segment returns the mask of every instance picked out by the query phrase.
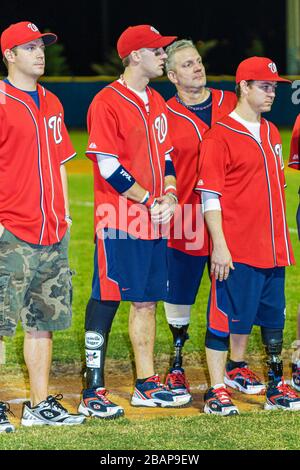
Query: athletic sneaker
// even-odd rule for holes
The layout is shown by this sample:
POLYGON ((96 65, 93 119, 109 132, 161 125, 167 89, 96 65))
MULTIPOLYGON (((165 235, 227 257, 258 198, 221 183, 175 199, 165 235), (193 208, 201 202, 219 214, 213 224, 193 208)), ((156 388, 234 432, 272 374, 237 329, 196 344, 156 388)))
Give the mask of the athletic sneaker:
POLYGON ((264 406, 264 410, 274 410, 278 409, 294 411, 300 411, 300 398, 289 385, 285 383, 283 378, 278 384, 274 383, 267 387, 266 396, 267 400, 264 406))
POLYGON ((228 389, 223 385, 219 385, 221 386, 210 387, 206 393, 205 392, 204 399, 205 402, 204 411, 207 414, 213 414, 223 416, 239 415, 239 411, 237 407, 232 403, 230 396, 231 395, 228 389))
POLYGON ((30 402, 24 402, 21 424, 25 426, 46 425, 56 426, 67 425, 77 425, 81 424, 85 421, 85 417, 79 414, 70 414, 59 402, 63 397, 61 394, 53 396, 49 395, 46 400, 42 401, 37 405, 31 408, 30 402))
POLYGON ((165 386, 170 390, 177 393, 182 393, 189 394, 190 392, 190 388, 183 368, 171 368, 166 378, 165 382, 165 386))
POLYGON ((229 370, 227 366, 225 372, 224 383, 234 389, 236 389, 246 394, 254 394, 258 395, 265 394, 266 387, 265 386, 251 369, 249 369, 247 364, 243 363, 243 367, 240 367, 229 370))
POLYGON ((296 364, 297 363, 292 363, 292 378, 291 383, 293 388, 300 392, 300 363, 296 364))
POLYGON ((78 411, 84 415, 94 417, 106 419, 114 419, 120 417, 124 415, 124 409, 109 400, 106 396, 107 392, 106 389, 101 387, 96 389, 87 389, 83 390, 83 395, 82 400, 79 406, 78 411))
POLYGON ((164 385, 160 383, 160 379, 158 375, 153 375, 147 379, 144 383, 140 384, 141 383, 136 382, 135 389, 131 401, 131 405, 135 406, 148 407, 181 407, 187 405, 191 400, 190 394, 186 393, 176 393, 170 390, 164 385))
POLYGON ((7 413, 13 414, 10 410, 9 404, 8 403, 0 402, 0 433, 3 432, 9 433, 15 431, 15 427, 10 423, 8 417, 7 418, 7 413))

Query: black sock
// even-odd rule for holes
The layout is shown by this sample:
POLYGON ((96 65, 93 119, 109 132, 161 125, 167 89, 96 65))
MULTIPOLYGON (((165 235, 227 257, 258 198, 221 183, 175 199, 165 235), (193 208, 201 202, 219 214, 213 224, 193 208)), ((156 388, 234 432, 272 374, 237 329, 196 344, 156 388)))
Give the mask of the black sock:
POLYGON ((226 366, 226 370, 229 371, 230 371, 236 368, 242 368, 248 365, 247 364, 245 361, 236 362, 230 359, 227 363, 226 366))
POLYGON ((136 382, 136 383, 140 385, 141 384, 142 384, 150 378, 154 376, 152 376, 145 378, 141 379, 137 379, 136 382))

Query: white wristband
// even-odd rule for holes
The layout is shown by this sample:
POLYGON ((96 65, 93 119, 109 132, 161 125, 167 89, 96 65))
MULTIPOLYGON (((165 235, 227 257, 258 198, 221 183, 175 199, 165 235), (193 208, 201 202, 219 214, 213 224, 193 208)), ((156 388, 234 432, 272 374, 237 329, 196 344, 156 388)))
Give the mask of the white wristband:
POLYGON ((212 211, 214 210, 221 211, 221 207, 219 199, 208 199, 204 202, 203 207, 203 212, 212 211))
POLYGON ((150 192, 148 191, 147 190, 144 196, 140 202, 141 204, 145 204, 149 198, 150 196, 150 192))

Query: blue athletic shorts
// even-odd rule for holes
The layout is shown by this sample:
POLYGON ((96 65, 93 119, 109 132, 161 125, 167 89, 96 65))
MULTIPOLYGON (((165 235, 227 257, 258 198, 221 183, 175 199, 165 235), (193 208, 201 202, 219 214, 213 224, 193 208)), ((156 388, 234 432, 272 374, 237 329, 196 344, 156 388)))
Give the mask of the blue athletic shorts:
POLYGON ((92 284, 92 298, 99 300, 122 300, 138 302, 153 302, 165 299, 167 294, 167 267, 166 256, 167 240, 163 238, 152 240, 142 240, 131 237, 126 233, 119 230, 104 229, 104 235, 102 239, 96 238, 94 261, 94 272, 92 284))
POLYGON ((206 256, 193 256, 172 248, 167 247, 168 274, 169 282, 168 293, 166 301, 171 304, 184 305, 194 305, 196 297, 207 261, 208 257, 206 256))
POLYGON ((230 271, 230 275, 226 281, 217 281, 213 277, 208 306, 207 316, 209 330, 214 333, 221 336, 226 336, 231 333, 234 334, 250 334, 252 329, 253 325, 257 325, 273 329, 283 329, 285 321, 285 297, 284 293, 285 273, 285 268, 281 267, 269 269, 262 269, 239 263, 234 263, 235 269, 230 271))

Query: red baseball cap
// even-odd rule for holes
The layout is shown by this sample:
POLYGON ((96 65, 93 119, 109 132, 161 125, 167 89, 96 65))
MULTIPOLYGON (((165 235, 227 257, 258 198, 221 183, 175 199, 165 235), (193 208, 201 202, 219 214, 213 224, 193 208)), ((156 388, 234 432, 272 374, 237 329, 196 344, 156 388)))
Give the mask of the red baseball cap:
POLYGON ((278 73, 276 65, 271 59, 264 57, 259 57, 255 56, 244 60, 239 65, 236 72, 236 82, 237 84, 244 80, 272 81, 280 82, 284 82, 291 83, 291 81, 280 77, 278 73))
POLYGON ((132 51, 141 49, 142 48, 158 48, 167 46, 177 38, 177 36, 162 36, 155 28, 150 25, 140 25, 136 26, 131 26, 126 29, 121 35, 118 40, 117 45, 117 50, 120 58, 122 59, 128 56, 132 51))
POLYGON ((57 41, 57 35, 50 33, 44 33, 43 35, 33 23, 28 21, 24 21, 13 24, 3 31, 1 35, 1 48, 3 55, 6 49, 12 49, 13 47, 21 45, 37 39, 42 38, 45 45, 49 45, 57 41))

